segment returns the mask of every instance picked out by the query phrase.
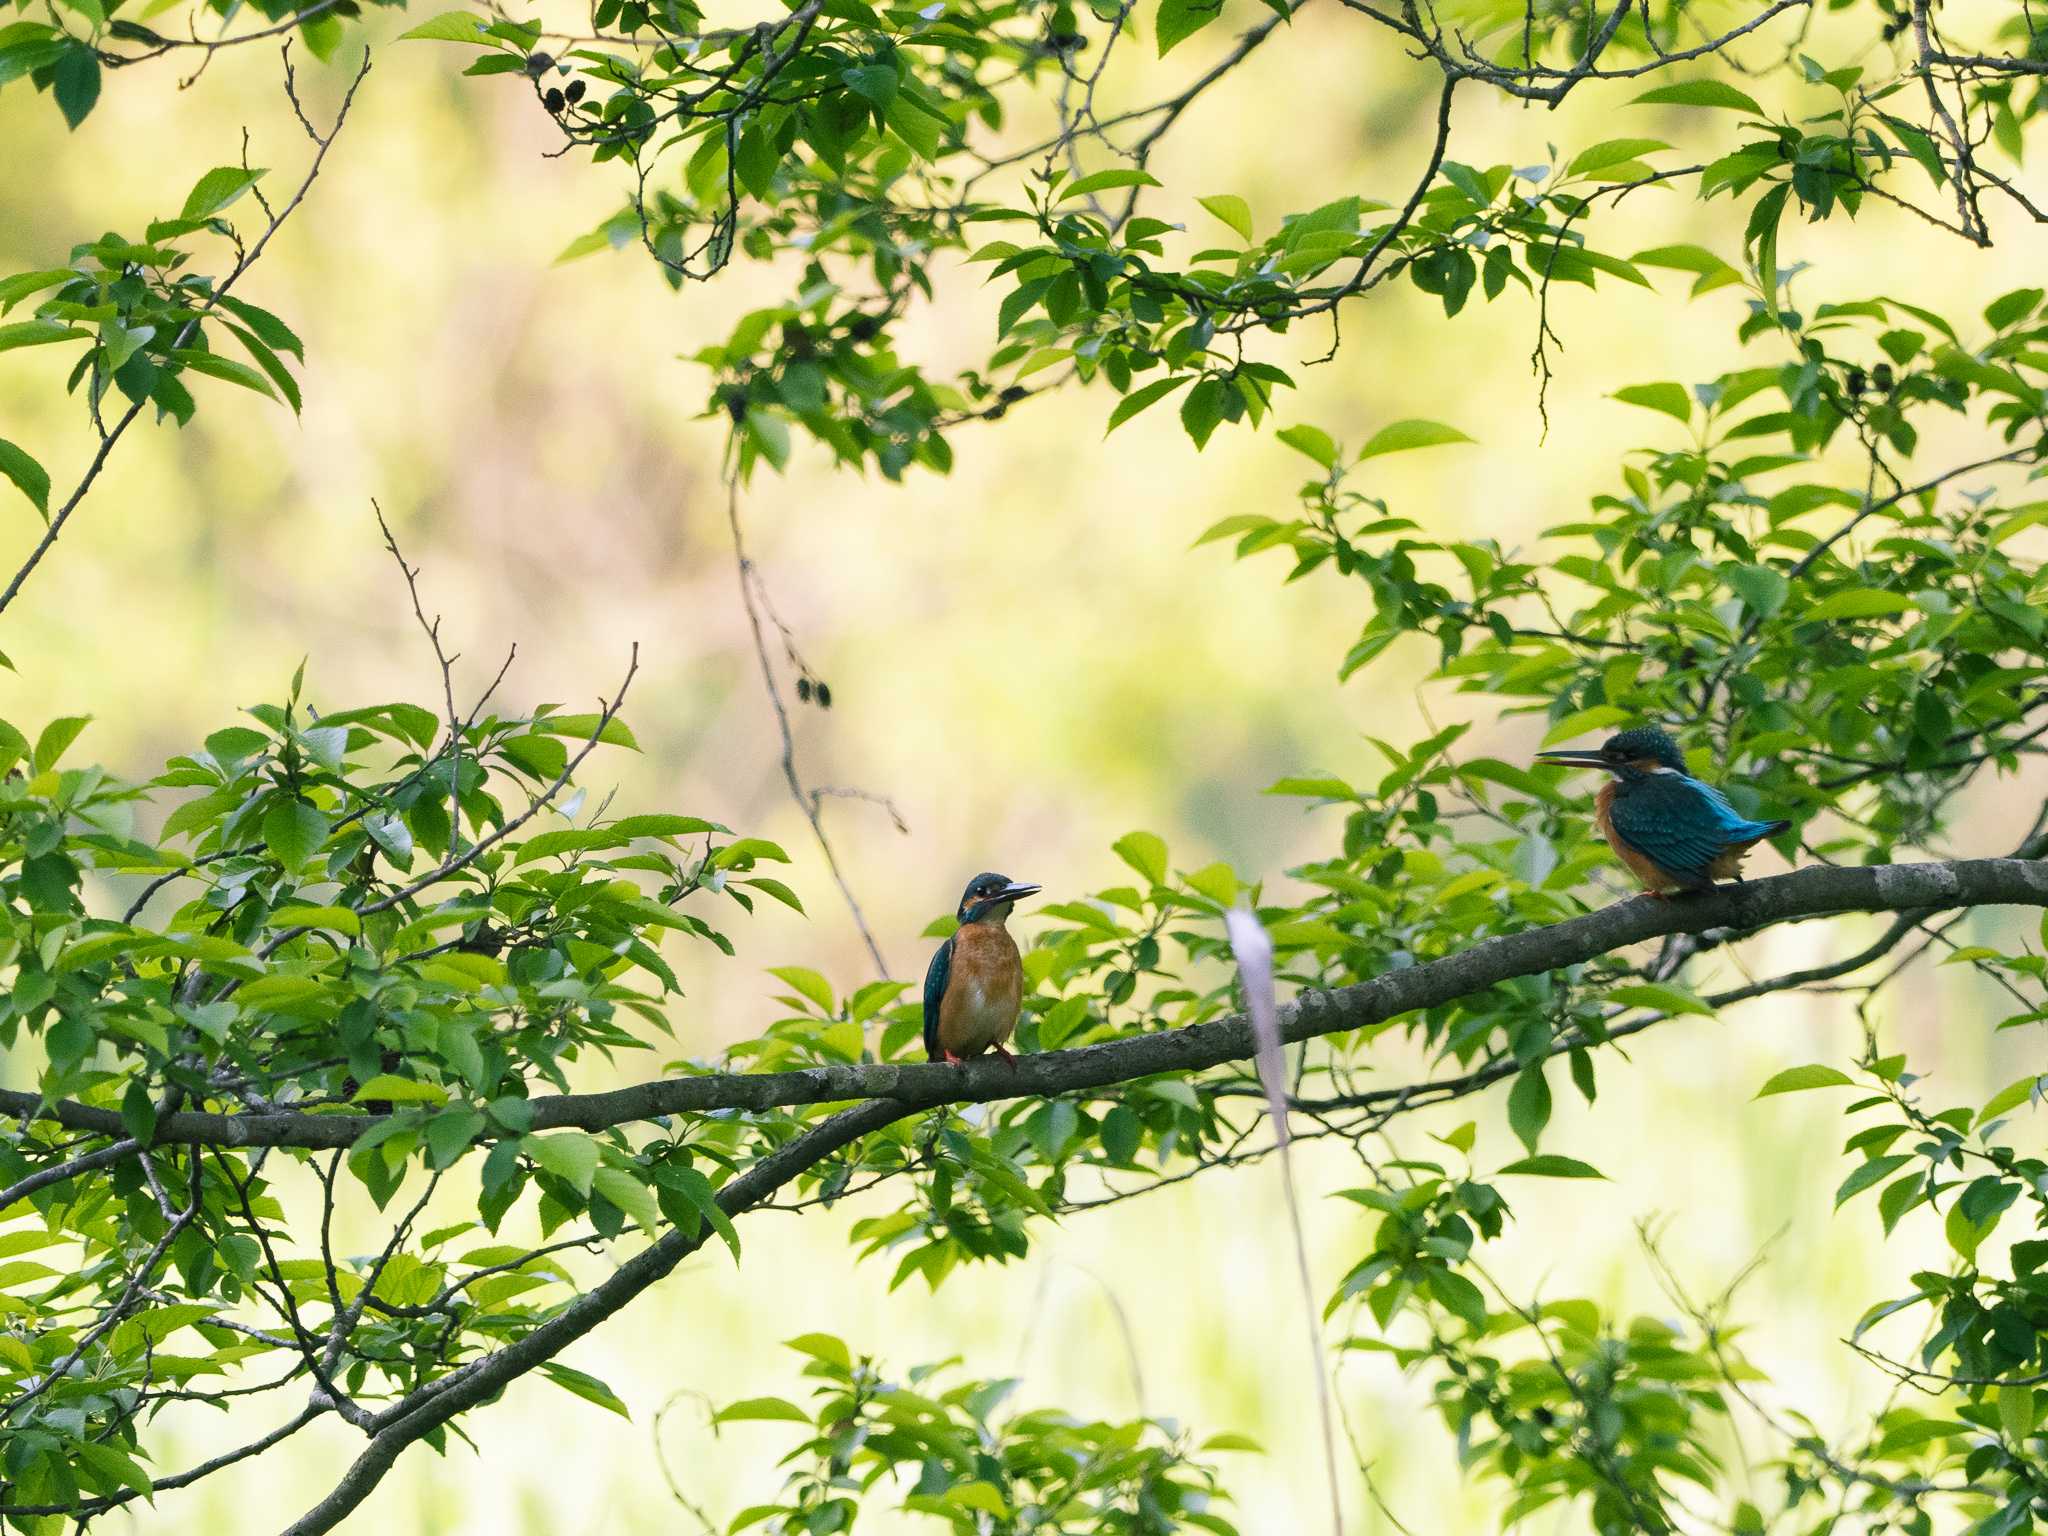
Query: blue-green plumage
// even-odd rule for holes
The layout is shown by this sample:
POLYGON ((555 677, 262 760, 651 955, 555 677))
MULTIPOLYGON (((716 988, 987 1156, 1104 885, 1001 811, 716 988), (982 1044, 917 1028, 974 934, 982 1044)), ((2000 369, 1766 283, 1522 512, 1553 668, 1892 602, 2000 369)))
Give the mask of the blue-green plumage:
POLYGON ((938 1034, 941 1007, 949 980, 955 939, 949 937, 934 954, 928 967, 923 990, 923 1042, 929 1059, 937 1060, 942 1053, 938 1034))
POLYGON ((1741 816, 1717 788, 1668 769, 1617 780, 1608 815, 1617 836, 1686 886, 1711 883, 1714 865, 1730 848, 1755 843, 1787 828, 1788 821, 1759 822, 1741 816))

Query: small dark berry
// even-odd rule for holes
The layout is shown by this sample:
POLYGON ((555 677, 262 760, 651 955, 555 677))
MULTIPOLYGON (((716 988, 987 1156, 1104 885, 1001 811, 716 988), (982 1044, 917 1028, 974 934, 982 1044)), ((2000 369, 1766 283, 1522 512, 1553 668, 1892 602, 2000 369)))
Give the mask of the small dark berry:
POLYGON ((552 56, 544 52, 537 52, 528 56, 525 62, 525 68, 529 74, 537 77, 553 67, 555 62, 552 56))
POLYGON ((545 108, 549 113, 559 115, 565 108, 565 99, 562 91, 551 87, 546 93, 543 99, 545 108))
POLYGON ((1876 388, 1885 391, 1892 390, 1894 383, 1894 372, 1889 364, 1879 363, 1872 371, 1871 379, 1876 388))
POLYGON ((1030 392, 1022 386, 1013 385, 1003 389, 1000 399, 1007 403, 1012 403, 1027 397, 1030 392))
POLYGON ((866 341, 872 339, 881 330, 881 322, 873 317, 863 315, 855 318, 847 327, 848 334, 854 341, 866 341))
POLYGON ((800 677, 796 684, 796 691, 799 701, 807 703, 811 700, 812 688, 810 680, 806 677, 800 677))
POLYGON ((819 707, 830 710, 832 702, 830 686, 821 681, 815 685, 815 695, 819 707))
POLYGON ((579 102, 583 97, 586 91, 586 81, 578 79, 568 85, 565 92, 565 100, 572 104, 579 102))

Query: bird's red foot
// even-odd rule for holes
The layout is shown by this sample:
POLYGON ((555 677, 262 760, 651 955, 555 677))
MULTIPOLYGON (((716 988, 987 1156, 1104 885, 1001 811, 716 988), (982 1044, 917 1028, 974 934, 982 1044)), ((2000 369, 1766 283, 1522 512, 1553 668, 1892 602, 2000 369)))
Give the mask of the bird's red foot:
POLYGON ((964 1065, 966 1058, 942 1048, 940 1060, 941 1064, 952 1065, 964 1065))
POLYGON ((1015 1055, 1001 1043, 995 1043, 992 1048, 1000 1058, 1005 1061, 1012 1070, 1016 1070, 1018 1064, 1015 1055))

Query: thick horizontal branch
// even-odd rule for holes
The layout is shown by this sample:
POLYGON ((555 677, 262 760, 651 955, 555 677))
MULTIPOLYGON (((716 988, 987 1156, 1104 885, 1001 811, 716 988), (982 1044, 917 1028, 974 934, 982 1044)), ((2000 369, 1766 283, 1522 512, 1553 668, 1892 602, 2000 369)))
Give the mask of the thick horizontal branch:
MULTIPOLYGON (((1507 980, 1576 965, 1629 945, 1677 933, 1752 932, 1776 924, 1857 912, 1915 912, 1998 905, 2048 906, 2048 864, 2019 858, 1854 868, 1817 867, 1665 901, 1641 896, 1567 921, 1483 941, 1454 955, 1338 989, 1305 992, 1280 1009, 1281 1032, 1289 1043, 1354 1029, 1478 993, 1507 980)), ((874 1064, 660 1079, 605 1092, 549 1096, 532 1100, 534 1130, 574 1128, 592 1131, 674 1115, 881 1099, 907 1112, 940 1105, 1050 1096, 1107 1087, 1160 1074, 1193 1072, 1253 1056, 1250 1021, 1236 1015, 1209 1023, 1084 1047, 1020 1057, 1014 1067, 990 1057, 960 1065, 874 1064)), ((383 1119, 373 1115, 179 1111, 159 1120, 155 1141, 227 1147, 271 1146, 330 1149, 348 1146, 383 1119)), ((35 1094, 0 1090, 0 1114, 54 1120, 73 1130, 125 1136, 118 1111, 69 1101, 46 1106, 35 1094)))

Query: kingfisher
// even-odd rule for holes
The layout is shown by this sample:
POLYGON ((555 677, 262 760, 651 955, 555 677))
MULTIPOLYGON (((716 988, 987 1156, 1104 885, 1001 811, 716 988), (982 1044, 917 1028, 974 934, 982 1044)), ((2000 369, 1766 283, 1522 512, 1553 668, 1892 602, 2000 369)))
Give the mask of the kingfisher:
POLYGON ((1724 879, 1741 880, 1740 861, 1753 846, 1790 828, 1790 820, 1755 821, 1742 817, 1717 789, 1690 775, 1678 744, 1663 730, 1645 726, 1615 734, 1596 751, 1548 751, 1537 754, 1538 762, 1599 768, 1611 776, 1596 796, 1596 821, 1615 853, 1652 895, 1664 900, 1668 890, 1700 891, 1724 879))
POLYGON ((966 886, 956 911, 959 926, 934 954, 924 982, 924 1044, 931 1061, 962 1062, 991 1049, 1014 1066, 1015 1058, 1005 1045, 1017 1022, 1023 987, 1021 955, 1005 924, 1016 902, 1039 892, 1040 885, 1017 882, 1000 873, 978 873, 966 886))

